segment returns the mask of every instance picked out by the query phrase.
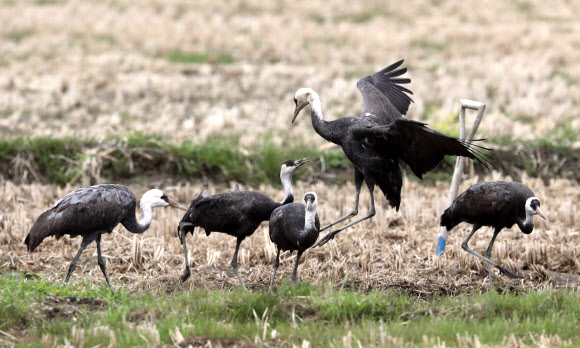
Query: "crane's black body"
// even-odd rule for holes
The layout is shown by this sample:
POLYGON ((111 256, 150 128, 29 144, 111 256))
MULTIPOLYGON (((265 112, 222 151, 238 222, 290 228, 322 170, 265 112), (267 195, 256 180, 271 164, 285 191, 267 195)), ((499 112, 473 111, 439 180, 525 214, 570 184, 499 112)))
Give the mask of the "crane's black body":
MULTIPOLYGON (((356 189, 355 206, 351 213, 326 226, 322 230, 326 229, 342 221, 358 214, 358 202, 362 182, 366 183, 371 195, 371 210, 366 216, 326 235, 316 246, 321 246, 333 238, 338 232, 375 215, 373 190, 377 184, 392 207, 399 209, 401 198, 402 176, 400 164, 404 164, 419 178, 437 166, 446 155, 462 156, 483 162, 488 161, 485 154, 481 153, 479 147, 456 138, 447 136, 429 128, 423 123, 404 118, 412 99, 405 93, 413 93, 399 84, 411 83, 409 78, 395 78, 407 72, 406 68, 396 70, 403 62, 402 60, 370 76, 365 77, 358 81, 357 86, 364 99, 364 110, 360 117, 348 116, 329 122, 324 120, 319 107, 312 107, 311 117, 314 130, 325 139, 342 147, 343 152, 355 167, 355 185, 356 189)), ((297 105, 295 116, 307 103, 299 103, 295 100, 297 105)))
POLYGON ((532 190, 523 184, 517 182, 495 181, 475 184, 459 195, 445 211, 441 217, 441 226, 445 226, 448 231, 455 227, 459 223, 466 222, 471 224, 503 229, 504 228, 510 228, 516 223, 521 231, 526 234, 530 234, 533 230, 533 225, 524 226, 523 222, 526 218, 525 205, 528 198, 535 196, 532 190))
POLYGON ((29 251, 33 251, 44 239, 50 236, 55 236, 57 240, 66 234, 73 238, 80 235, 84 238, 92 234, 110 233, 120 223, 129 223, 135 220, 136 197, 126 186, 109 184, 95 186, 80 188, 66 195, 56 202, 52 208, 41 214, 33 226, 25 241, 29 251))
POLYGON ((293 203, 277 208, 272 214, 270 218, 269 229, 270 240, 282 251, 297 251, 302 252, 313 246, 318 238, 320 229, 320 224, 318 214, 316 214, 315 221, 315 228, 310 230, 305 230, 305 206, 301 203, 293 203))
MULTIPOLYGON (((268 220, 273 211, 283 203, 273 201, 270 197, 262 193, 254 191, 230 191, 207 197, 201 196, 193 200, 187 212, 180 222, 180 236, 184 249, 186 260, 186 267, 181 280, 185 281, 190 275, 190 269, 187 260, 187 250, 185 239, 188 232, 193 233, 195 227, 202 227, 208 237, 211 232, 221 232, 237 238, 236 247, 232 261, 232 265, 242 285, 244 284, 237 270, 237 256, 241 242, 247 237, 252 235, 262 222, 268 220)), ((283 204, 293 202, 293 197, 289 197, 283 204)))
POLYGON ((526 213, 526 203, 531 197, 530 208, 534 211, 538 211, 541 216, 540 203, 535 197, 533 191, 523 184, 517 182, 495 181, 475 184, 458 196, 442 215, 440 225, 444 227, 449 231, 461 222, 466 222, 472 224, 474 228, 462 244, 462 248, 468 252, 488 262, 490 283, 493 284, 491 270, 492 265, 511 278, 520 277, 490 260, 493 245, 498 234, 504 228, 511 228, 515 223, 524 234, 530 234, 534 229, 533 217, 526 213), (468 247, 468 242, 475 232, 483 226, 488 226, 494 228, 494 234, 484 257, 476 253, 468 247))
MULTIPOLYGON (((205 230, 207 237, 213 232, 221 232, 237 238, 236 247, 231 264, 241 284, 245 288, 244 283, 239 273, 237 265, 237 256, 241 242, 247 237, 252 235, 262 222, 269 220, 272 213, 275 209, 285 204, 293 202, 291 187, 286 193, 283 202, 276 202, 263 193, 254 191, 242 191, 237 188, 236 190, 222 193, 207 197, 207 191, 195 198, 179 224, 178 231, 183 247, 186 267, 182 277, 183 282, 191 275, 187 254, 186 236, 188 232, 193 233, 196 226, 205 230)), ((309 158, 296 161, 287 161, 283 164, 282 173, 285 167, 292 168, 286 185, 290 185, 291 178, 295 169, 309 161, 309 158)))
POLYGON ((317 213, 315 213, 314 220, 314 224, 309 226, 305 224, 306 217, 305 204, 299 203, 291 203, 278 208, 272 213, 269 223, 269 230, 270 240, 277 246, 277 255, 275 261, 273 274, 270 285, 271 289, 279 263, 280 251, 298 251, 297 256, 292 276, 293 285, 296 281, 297 271, 300 259, 304 251, 313 246, 318 238, 320 230, 320 221, 317 213))
MULTIPOLYGON (((79 258, 85 248, 95 240, 97 244, 98 263, 109 285, 111 285, 101 253, 100 242, 102 233, 111 233, 120 222, 128 230, 134 233, 142 233, 147 229, 148 225, 144 228, 139 225, 135 215, 136 199, 133 193, 125 186, 113 184, 105 184, 80 188, 66 195, 56 202, 53 207, 40 215, 26 238, 25 243, 31 253, 46 237, 55 236, 57 240, 66 234, 73 238, 77 236, 82 236, 81 247, 70 265, 65 282, 68 282, 79 258)), ((167 196, 163 195, 163 199, 168 201, 167 196)))

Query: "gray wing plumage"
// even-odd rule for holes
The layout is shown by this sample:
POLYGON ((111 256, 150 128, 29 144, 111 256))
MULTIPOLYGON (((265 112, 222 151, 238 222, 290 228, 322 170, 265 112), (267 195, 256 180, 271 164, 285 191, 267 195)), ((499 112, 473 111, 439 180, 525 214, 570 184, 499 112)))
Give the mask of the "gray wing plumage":
POLYGON ((33 250, 47 237, 54 236, 58 239, 64 235, 68 234, 72 237, 88 234, 99 231, 104 232, 109 232, 117 225, 130 213, 135 214, 136 198, 127 187, 120 185, 111 185, 107 184, 81 188, 70 193, 58 200, 54 206, 39 217, 33 226, 25 241, 29 251, 33 250))
POLYGON ((354 135, 363 142, 363 147, 375 155, 391 158, 398 158, 408 165, 415 175, 420 178, 426 173, 435 168, 443 159, 447 155, 461 156, 477 160, 483 164, 490 163, 491 158, 481 151, 487 149, 474 144, 471 144, 456 138, 448 136, 429 128, 423 123, 404 118, 399 118, 391 125, 381 126, 362 125, 353 130, 354 135))
POLYGON ((409 105, 414 101, 405 93, 414 94, 410 90, 399 85, 411 83, 410 78, 395 78, 407 72, 406 68, 395 70, 402 64, 404 60, 400 60, 378 72, 360 79, 357 83, 357 87, 362 95, 365 107, 361 117, 365 118, 373 123, 380 125, 390 124, 407 113, 409 105))
POLYGON ((488 226, 496 226, 509 227, 516 223, 517 218, 525 219, 525 211, 524 206, 527 198, 534 196, 533 192, 526 186, 516 182, 495 181, 475 184, 458 196, 444 213, 441 220, 441 225, 444 226, 452 227, 463 221, 468 222, 473 224, 478 223, 488 226))
POLYGON ((269 197, 262 193, 254 191, 230 191, 207 197, 196 198, 182 220, 182 222, 189 222, 208 231, 223 232, 232 235, 248 235, 254 232, 257 227, 261 222, 269 219, 272 212, 279 204, 275 202, 269 197))

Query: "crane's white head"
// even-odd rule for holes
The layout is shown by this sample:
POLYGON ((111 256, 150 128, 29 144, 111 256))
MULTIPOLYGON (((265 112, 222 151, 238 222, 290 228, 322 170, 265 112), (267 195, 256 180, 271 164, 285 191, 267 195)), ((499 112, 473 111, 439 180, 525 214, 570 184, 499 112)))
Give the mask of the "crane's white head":
POLYGON ((294 101, 296 105, 292 122, 293 123, 302 109, 313 102, 319 98, 318 94, 310 88, 300 88, 295 94, 294 101))
POLYGON ((184 210, 188 210, 182 206, 178 203, 168 198, 168 196, 162 191, 158 189, 153 189, 148 191, 142 196, 140 204, 142 207, 147 206, 152 208, 170 206, 179 209, 184 210))
POLYGON ((317 206, 318 202, 316 193, 314 192, 307 192, 304 196, 304 200, 306 208, 306 210, 311 211, 316 211, 317 206))
POLYGON ((289 160, 283 163, 281 167, 280 176, 280 177, 283 182, 286 180, 291 179, 296 169, 308 162, 310 161, 310 158, 302 158, 304 159, 296 160, 289 160))
POLYGON ((527 216, 528 215, 536 215, 536 214, 540 216, 544 219, 546 220, 546 219, 542 213, 540 206, 541 205, 539 199, 536 197, 531 197, 526 200, 525 208, 527 216))

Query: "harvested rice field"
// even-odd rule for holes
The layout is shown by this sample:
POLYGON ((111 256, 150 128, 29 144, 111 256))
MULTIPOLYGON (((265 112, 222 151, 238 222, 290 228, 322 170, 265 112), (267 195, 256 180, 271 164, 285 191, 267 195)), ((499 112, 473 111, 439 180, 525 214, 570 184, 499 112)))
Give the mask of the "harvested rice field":
MULTIPOLYGON (((376 1, 160 1, 0 0, 0 267, 0 346, 68 347, 91 346, 267 347, 452 346, 550 347, 579 345, 580 231, 576 214, 580 208, 580 23, 576 18, 580 4, 566 1, 463 2, 437 1, 400 3, 376 1), (187 237, 191 277, 181 283, 185 256, 176 232, 182 211, 156 208, 149 231, 133 235, 120 225, 102 239, 102 252, 116 293, 112 295, 99 268, 95 242, 86 248, 68 285, 62 285, 70 263, 79 248, 80 238, 47 239, 31 254, 22 243, 39 215, 65 194, 81 186, 113 182, 128 185, 138 198, 150 188, 159 188, 186 207, 205 188, 213 195, 236 187, 264 192, 278 202, 285 195, 277 177, 283 160, 313 157, 311 162, 298 170, 293 191, 298 202, 308 190, 317 192, 322 226, 350 212, 354 204, 353 168, 339 148, 316 135, 306 111, 291 125, 295 90, 309 86, 319 93, 326 120, 361 113, 363 105, 356 81, 403 58, 414 99, 407 116, 444 133, 458 136, 459 98, 485 102, 486 111, 476 136, 497 160, 495 167, 468 164, 459 191, 481 181, 512 180, 527 184, 540 199, 547 221, 536 217, 534 231, 526 236, 516 227, 500 232, 491 259, 525 278, 511 280, 494 269, 494 290, 489 287, 486 264, 460 248, 472 225, 462 224, 451 230, 443 258, 434 258, 441 215, 446 207, 454 160, 446 160, 422 181, 405 172, 400 211, 393 210, 376 188, 376 216, 341 233, 324 247, 309 249, 302 258, 295 290, 289 281, 296 254, 282 253, 273 293, 267 293, 276 253, 265 222, 240 246, 239 269, 249 291, 244 293, 230 265, 236 239, 216 231, 207 236, 200 228, 187 237)), ((474 251, 484 254, 493 233, 491 228, 482 228, 469 242, 474 251)), ((371 199, 363 186, 358 217, 368 212, 371 199)), ((468 130, 476 114, 467 112, 468 130)))

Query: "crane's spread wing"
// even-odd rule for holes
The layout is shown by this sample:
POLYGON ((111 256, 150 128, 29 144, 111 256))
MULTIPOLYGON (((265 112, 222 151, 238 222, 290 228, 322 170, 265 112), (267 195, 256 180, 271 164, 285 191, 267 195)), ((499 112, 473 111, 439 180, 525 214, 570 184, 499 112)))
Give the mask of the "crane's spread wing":
POLYGON ((363 97, 365 107, 361 116, 373 121, 374 123, 383 125, 392 123, 406 113, 412 100, 406 93, 413 94, 410 90, 399 85, 411 83, 410 78, 395 78, 403 74, 408 70, 405 68, 396 70, 405 60, 401 60, 377 72, 358 81, 357 86, 363 97))
POLYGON ((353 134, 361 140, 363 147, 375 155, 388 158, 398 158, 408 165, 415 175, 420 178, 426 173, 435 168, 443 159, 447 155, 461 156, 477 160, 485 165, 493 159, 482 151, 487 149, 450 136, 445 135, 427 127, 426 124, 404 118, 399 118, 390 125, 382 126, 359 126, 353 130, 353 134))

